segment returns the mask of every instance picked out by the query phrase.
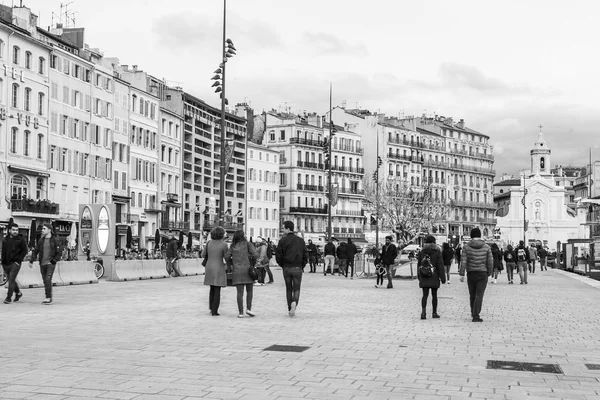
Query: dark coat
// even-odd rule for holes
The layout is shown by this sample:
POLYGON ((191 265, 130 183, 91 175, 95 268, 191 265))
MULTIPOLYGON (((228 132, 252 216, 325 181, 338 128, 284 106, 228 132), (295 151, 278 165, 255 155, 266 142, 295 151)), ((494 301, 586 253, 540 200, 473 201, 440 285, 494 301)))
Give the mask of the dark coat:
POLYGON ((292 232, 290 232, 279 240, 276 252, 276 261, 282 268, 291 267, 304 267, 308 262, 308 252, 304 240, 292 232))
POLYGON ((353 242, 349 241, 346 248, 347 259, 352 260, 353 260, 355 256, 358 252, 358 250, 356 246, 353 242))
POLYGON ((507 263, 516 264, 517 261, 515 252, 507 249, 507 250, 504 251, 503 257, 505 262, 507 263))
POLYGON ((446 265, 451 265, 452 259, 454 256, 454 251, 449 247, 447 248, 443 248, 442 252, 443 264, 446 265))
MULTIPOLYGON (((49 239, 50 255, 50 264, 55 265, 60 259, 61 255, 60 251, 56 242, 55 236, 52 235, 49 239)), ((45 238, 40 238, 37 242, 36 246, 32 253, 30 261, 32 263, 37 260, 41 263, 41 262, 44 257, 43 252, 43 243, 45 238)))
POLYGON ((392 243, 388 244, 390 245, 385 244, 382 249, 381 257, 384 265, 393 265, 398 254, 397 247, 392 243))
POLYGON ((317 255, 317 248, 315 244, 314 243, 310 243, 307 247, 307 249, 309 257, 316 257, 317 255))
POLYGON ((418 257, 417 272, 417 276, 419 280, 419 288, 440 288, 440 281, 445 284, 446 280, 445 270, 442 257, 442 253, 438 246, 432 243, 425 243, 418 257), (425 277, 421 275, 419 267, 425 255, 428 255, 435 271, 431 277, 425 277))
POLYGON ((503 254, 502 250, 498 249, 492 247, 493 267, 496 270, 502 270, 503 268, 502 260, 503 258, 503 254))
POLYGON ((166 255, 168 259, 171 259, 179 257, 178 256, 177 249, 178 251, 178 240, 174 238, 171 238, 167 244, 166 251, 166 255))
POLYGON ((335 256, 336 252, 336 249, 334 244, 332 243, 327 243, 324 247, 324 256, 331 255, 335 256))
POLYGON ((20 265, 27 254, 28 253, 28 249, 26 240, 22 234, 18 234, 15 238, 11 237, 10 234, 4 238, 1 254, 1 264, 4 266, 8 266, 14 263, 18 263, 20 265))
POLYGON ((346 243, 345 242, 341 242, 338 247, 336 251, 336 254, 337 258, 342 259, 347 259, 348 257, 348 247, 346 243))

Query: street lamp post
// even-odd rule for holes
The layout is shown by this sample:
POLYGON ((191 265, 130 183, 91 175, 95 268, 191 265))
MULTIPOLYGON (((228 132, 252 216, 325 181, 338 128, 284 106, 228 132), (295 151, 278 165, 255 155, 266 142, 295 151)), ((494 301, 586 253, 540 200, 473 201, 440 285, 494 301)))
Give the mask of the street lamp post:
POLYGON ((211 79, 215 81, 211 87, 216 87, 215 94, 220 92, 221 104, 221 114, 220 157, 220 172, 219 195, 219 226, 224 226, 225 204, 225 182, 227 174, 228 164, 226 161, 226 130, 225 107, 228 102, 225 96, 225 72, 227 59, 232 57, 236 54, 236 50, 231 39, 226 38, 226 0, 223 0, 223 30, 222 53, 222 61, 219 65, 218 69, 214 71, 216 75, 211 79))
POLYGON ((380 191, 379 184, 379 169, 382 164, 382 160, 379 154, 379 134, 377 133, 376 144, 376 152, 377 156, 376 158, 377 162, 376 169, 373 175, 373 179, 375 183, 376 187, 376 245, 375 247, 378 251, 379 247, 379 238, 380 208, 380 194, 379 189, 380 191))

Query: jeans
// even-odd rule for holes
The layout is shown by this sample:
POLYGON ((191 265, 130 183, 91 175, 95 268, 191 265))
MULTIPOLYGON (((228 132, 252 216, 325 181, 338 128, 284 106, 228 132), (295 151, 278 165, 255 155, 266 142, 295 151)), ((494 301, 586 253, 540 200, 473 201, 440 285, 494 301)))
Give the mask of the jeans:
POLYGON ((346 268, 346 273, 345 275, 347 278, 348 274, 348 270, 351 270, 350 276, 353 277, 354 275, 355 266, 355 262, 354 258, 351 258, 346 260, 347 265, 346 268))
POLYGON ((3 265, 4 272, 7 277, 8 281, 8 288, 7 297, 8 299, 12 298, 13 293, 20 293, 20 290, 16 281, 16 278, 22 266, 16 263, 13 263, 8 265, 3 265))
POLYGON ((540 257, 540 270, 542 271, 546 270, 547 272, 547 258, 545 257, 540 257))
POLYGON ((512 282, 513 280, 513 276, 514 270, 516 265, 513 263, 508 263, 507 261, 506 266, 506 270, 508 282, 512 282))
POLYGON ((237 293, 237 302, 239 314, 243 314, 243 302, 244 286, 246 289, 246 307, 249 312, 252 308, 253 292, 253 286, 252 282, 247 284, 240 284, 236 285, 237 293))
POLYGON ((315 271, 316 273, 316 260, 317 260, 316 256, 310 254, 309 259, 310 272, 314 273, 315 271))
POLYGON ((394 264, 389 264, 391 265, 384 265, 386 269, 387 279, 388 277, 388 283, 387 287, 389 288, 393 288, 392 280, 392 276, 394 264))
POLYGON ((53 287, 52 280, 53 274, 55 270, 55 265, 51 264, 44 265, 40 265, 40 270, 42 277, 44 285, 45 291, 45 295, 46 299, 52 299, 52 285, 53 287))
POLYGON ((530 265, 531 267, 530 272, 535 273, 535 268, 536 260, 537 259, 533 258, 531 260, 531 265, 530 265))
POLYGON ((288 310, 292 309, 291 308, 291 303, 294 302, 298 305, 303 272, 301 267, 283 267, 283 277, 285 282, 286 288, 286 294, 287 298, 288 310))
POLYGON ((258 267, 256 268, 258 275, 257 283, 264 284, 265 276, 266 276, 266 272, 264 267, 258 267))
POLYGON ((450 274, 451 264, 449 264, 444 266, 446 277, 446 281, 449 281, 450 279, 450 274))
POLYGON ((220 305, 220 295, 221 287, 219 286, 215 286, 211 285, 210 287, 209 296, 209 307, 212 313, 216 314, 220 305))
POLYGON ((518 262, 517 265, 518 267, 518 271, 520 278, 521 283, 527 283, 528 270, 528 266, 527 262, 518 262))
POLYGON ((438 299, 437 294, 438 288, 422 288, 423 295, 422 298, 421 303, 423 311, 424 312, 426 308, 429 292, 429 290, 431 290, 432 296, 432 303, 433 313, 437 313, 438 299))
MULTIPOLYGON (((271 271, 269 266, 267 264, 264 269, 269 277, 269 282, 273 282, 273 275, 271 271)), ((264 275, 263 277, 263 282, 264 280, 264 275)))
POLYGON ((340 275, 346 275, 347 277, 347 260, 345 259, 338 259, 338 270, 340 275))
POLYGON ((482 307, 483 298, 484 294, 488 281, 488 273, 484 271, 474 271, 470 272, 467 272, 467 281, 470 297, 470 303, 471 311, 473 319, 479 318, 482 307))
POLYGON ((166 268, 169 275, 175 277, 182 276, 181 272, 177 264, 177 260, 170 259, 166 259, 166 268))
POLYGON ((324 274, 326 274, 329 265, 330 269, 330 273, 333 274, 335 261, 335 257, 332 255, 328 255, 326 256, 325 257, 324 270, 324 274))

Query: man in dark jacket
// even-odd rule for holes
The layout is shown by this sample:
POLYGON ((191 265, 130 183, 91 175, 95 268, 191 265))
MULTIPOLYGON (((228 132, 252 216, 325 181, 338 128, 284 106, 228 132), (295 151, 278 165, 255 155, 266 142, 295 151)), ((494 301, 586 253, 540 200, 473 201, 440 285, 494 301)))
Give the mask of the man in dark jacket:
POLYGON ((47 305, 52 304, 52 279, 56 264, 60 259, 61 255, 57 244, 52 232, 50 224, 43 224, 42 227, 41 236, 36 245, 29 262, 29 267, 32 268, 34 261, 39 260, 40 268, 45 290, 45 300, 41 303, 47 305))
POLYGON ((316 271, 317 252, 317 248, 315 244, 309 238, 307 248, 309 259, 310 273, 315 273, 316 271))
POLYGON ((484 293, 488 282, 488 277, 492 275, 493 271, 493 258, 491 248, 481 238, 481 232, 479 228, 473 228, 471 231, 471 240, 465 244, 462 251, 460 268, 459 273, 461 282, 464 282, 465 269, 467 272, 467 279, 470 298, 470 303, 472 318, 472 322, 482 322, 480 315, 484 293))
POLYGON ((5 304, 10 304, 12 301, 12 295, 15 294, 15 302, 19 301, 22 296, 21 292, 16 281, 16 278, 20 270, 22 262, 28 252, 27 243, 24 237, 19 232, 19 228, 17 224, 13 223, 8 225, 9 234, 4 241, 1 254, 1 262, 4 272, 8 279, 8 290, 6 299, 4 301, 5 304))
POLYGON ((282 267, 284 280, 286 285, 286 292, 289 316, 294 317, 299 299, 302 279, 303 267, 308 263, 308 252, 303 239, 294 234, 294 225, 292 221, 285 221, 283 225, 283 231, 285 235, 279 241, 276 251, 276 261, 282 267))
POLYGON ((166 251, 166 267, 167 271, 171 276, 176 277, 182 275, 176 263, 179 257, 178 254, 178 250, 179 246, 178 241, 175 237, 175 234, 171 231, 169 231, 169 240, 167 244, 166 251))
POLYGON ((347 243, 345 242, 341 242, 338 246, 336 251, 336 255, 338 260, 338 267, 339 275, 346 275, 347 278, 347 243))
POLYGON ((330 239, 324 247, 324 274, 326 277, 326 273, 329 266, 330 268, 330 272, 333 276, 334 274, 334 268, 335 262, 336 248, 331 239, 330 239))
POLYGON ((393 268, 396 258, 398 254, 397 248, 392 242, 392 236, 386 236, 384 247, 383 245, 381 256, 383 264, 386 269, 387 279, 388 277, 388 283, 387 288, 389 289, 393 288, 392 279, 393 268))
POLYGON ((351 278, 352 280, 355 273, 354 262, 355 256, 358 252, 356 245, 352 242, 351 238, 348 238, 346 249, 347 260, 346 265, 346 272, 345 276, 347 279, 348 275, 348 270, 351 270, 351 278))
POLYGON ((518 272, 520 279, 520 284, 528 284, 528 266, 530 262, 530 254, 528 250, 524 245, 524 241, 520 241, 518 246, 514 251, 517 261, 517 266, 518 272))

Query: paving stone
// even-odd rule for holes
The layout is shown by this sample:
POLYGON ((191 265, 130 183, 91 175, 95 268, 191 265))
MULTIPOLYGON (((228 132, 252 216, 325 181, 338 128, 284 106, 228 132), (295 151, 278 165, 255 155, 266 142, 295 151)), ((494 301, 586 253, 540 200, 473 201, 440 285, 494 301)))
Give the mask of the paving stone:
POLYGON ((19 307, 2 307, 3 321, 19 321, 19 335, 3 335, 3 364, 11 367, 0 371, 0 398, 69 399, 249 399, 355 399, 444 399, 599 398, 600 375, 584 365, 600 363, 600 339, 597 334, 598 319, 595 307, 600 301, 600 288, 556 270, 531 275, 529 286, 509 285, 501 277, 498 284, 487 286, 482 315, 484 323, 473 324, 468 317, 468 288, 453 275, 452 284, 440 287, 439 319, 420 320, 420 292, 416 281, 397 280, 393 290, 374 289, 374 279, 348 280, 305 273, 300 304, 295 318, 288 317, 281 271, 276 270, 276 284, 255 288, 253 308, 259 316, 238 320, 235 291, 229 287, 222 291, 221 317, 211 317, 206 308, 208 288, 202 285, 203 276, 116 283, 102 281, 98 284, 56 288, 53 307, 41 307, 37 299, 43 297, 43 289, 28 289, 19 307), (488 360, 558 364, 566 375, 485 369, 488 360), (278 344, 310 347, 303 353, 264 352, 265 348, 278 344))

